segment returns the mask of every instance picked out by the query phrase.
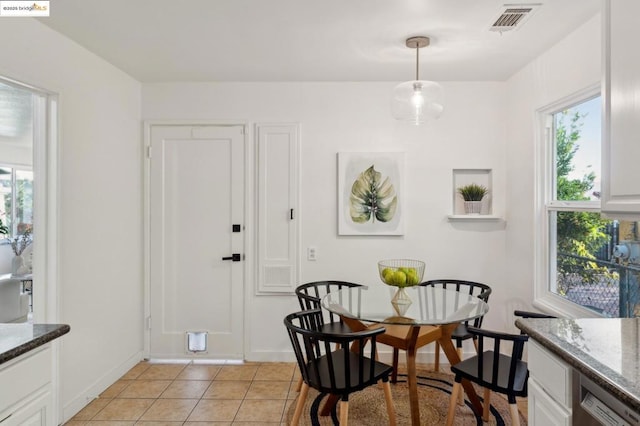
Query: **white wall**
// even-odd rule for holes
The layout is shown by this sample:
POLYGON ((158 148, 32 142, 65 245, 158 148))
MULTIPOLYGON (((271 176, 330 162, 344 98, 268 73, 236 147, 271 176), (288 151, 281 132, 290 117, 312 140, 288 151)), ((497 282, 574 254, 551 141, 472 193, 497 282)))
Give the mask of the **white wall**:
MULTIPOLYGON (((516 308, 530 309, 534 294, 534 261, 535 221, 534 191, 536 183, 535 167, 536 143, 534 136, 536 115, 535 111, 600 82, 601 78, 601 16, 598 14, 517 73, 507 83, 507 141, 506 147, 507 183, 506 188, 508 229, 506 243, 505 273, 509 277, 506 299, 508 303, 507 313, 511 313, 516 308)), ((511 325, 514 319, 508 315, 504 320, 511 325)))
MULTIPOLYGON (((61 396, 66 419, 137 360, 142 348, 142 264, 140 104, 143 119, 192 119, 258 122, 300 122, 302 126, 302 224, 301 247, 317 246, 317 262, 302 261, 301 281, 336 278, 377 285, 376 260, 389 257, 413 257, 427 261, 426 279, 446 276, 487 282, 495 288, 485 326, 504 328, 513 304, 528 304, 532 298, 533 254, 533 110, 599 80, 599 17, 592 20, 505 83, 446 83, 447 111, 441 119, 423 128, 404 128, 391 120, 389 110, 390 83, 195 83, 144 85, 141 99, 139 83, 31 18, 3 20, 0 35, 6 41, 0 58, 0 74, 58 93, 60 97, 60 270, 60 322, 71 324, 71 333, 61 339, 61 396), (340 151, 397 151, 407 152, 406 175, 406 231, 404 237, 338 237, 336 230, 336 153, 340 151), (494 211, 507 218, 506 224, 454 224, 446 221, 451 209, 452 168, 492 168, 494 173, 494 211)), ((254 296, 252 280, 248 281, 247 359, 281 359, 290 356, 281 317, 298 307, 293 296, 254 296)))
POLYGON ((0 75, 11 78, 57 93, 59 97, 60 154, 59 159, 59 292, 60 314, 57 320, 71 325, 71 332, 60 339, 61 381, 61 400, 66 420, 130 367, 139 360, 143 344, 142 321, 142 233, 140 89, 139 83, 111 65, 31 18, 2 19, 0 39, 5 40, 0 57, 0 75))
MULTIPOLYGON (((506 96, 504 83, 446 83, 447 109, 441 119, 421 128, 400 126, 390 117, 389 103, 393 83, 205 83, 143 84, 143 118, 150 120, 209 120, 257 122, 301 122, 301 212, 302 282, 325 279, 340 279, 382 286, 377 274, 377 261, 384 258, 401 257, 421 259, 427 262, 425 279, 441 277, 468 279, 489 283, 495 290, 487 323, 494 326, 503 326, 495 321, 509 281, 504 275, 505 223, 449 223, 446 216, 452 213, 452 168, 491 168, 494 175, 494 209, 499 214, 504 213, 505 193, 506 96), (337 188, 336 153, 342 151, 406 151, 406 228, 404 237, 337 236, 337 188), (318 247, 317 262, 306 261, 306 246, 318 247)), ((294 296, 254 296, 254 282, 248 281, 247 359, 255 360, 293 359, 281 318, 299 308, 294 296)))

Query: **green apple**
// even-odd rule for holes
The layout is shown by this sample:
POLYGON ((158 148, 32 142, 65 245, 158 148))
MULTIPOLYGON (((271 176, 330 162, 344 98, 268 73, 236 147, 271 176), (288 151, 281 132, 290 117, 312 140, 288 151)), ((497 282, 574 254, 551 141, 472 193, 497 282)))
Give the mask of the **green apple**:
POLYGON ((406 273, 400 270, 398 270, 394 272, 393 279, 395 285, 399 287, 403 287, 406 285, 407 281, 407 277, 406 273))
POLYGON ((382 278, 384 282, 388 284, 392 284, 393 274, 394 276, 394 270, 390 268, 384 268, 382 271, 382 278))
POLYGON ((410 269, 406 276, 407 278, 407 284, 411 286, 417 285, 419 282, 419 278, 417 273, 414 269, 410 269))

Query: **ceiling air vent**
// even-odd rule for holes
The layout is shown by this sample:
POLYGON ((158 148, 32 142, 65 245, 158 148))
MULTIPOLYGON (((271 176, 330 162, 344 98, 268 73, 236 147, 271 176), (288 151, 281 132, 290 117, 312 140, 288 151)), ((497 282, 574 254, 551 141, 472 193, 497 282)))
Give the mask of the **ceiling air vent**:
POLYGON ((528 20, 540 5, 541 4, 505 4, 503 9, 490 28, 491 31, 504 32, 519 28, 528 20))

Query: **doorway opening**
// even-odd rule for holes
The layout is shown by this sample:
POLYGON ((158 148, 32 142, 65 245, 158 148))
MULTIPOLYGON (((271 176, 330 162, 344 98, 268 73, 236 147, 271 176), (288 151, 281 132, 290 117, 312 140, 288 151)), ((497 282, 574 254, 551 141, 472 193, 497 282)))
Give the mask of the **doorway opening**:
POLYGON ((0 76, 0 286, 1 322, 42 322, 55 320, 57 315, 54 303, 56 283, 55 271, 55 246, 47 243, 56 240, 55 206, 57 134, 57 100, 54 95, 33 87, 0 76))

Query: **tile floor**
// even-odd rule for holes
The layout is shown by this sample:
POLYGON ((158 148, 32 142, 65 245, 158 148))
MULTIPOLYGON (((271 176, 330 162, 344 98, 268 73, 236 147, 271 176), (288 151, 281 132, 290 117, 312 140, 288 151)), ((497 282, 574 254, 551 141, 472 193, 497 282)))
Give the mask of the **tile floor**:
MULTIPOLYGON (((240 365, 182 364, 157 364, 142 361, 112 385, 65 424, 69 426, 123 426, 136 425, 151 426, 155 425, 232 426, 285 426, 284 418, 289 406, 298 395, 295 389, 299 375, 295 363, 247 363, 240 365)), ((520 409, 526 413, 526 399, 519 402, 520 409)))

